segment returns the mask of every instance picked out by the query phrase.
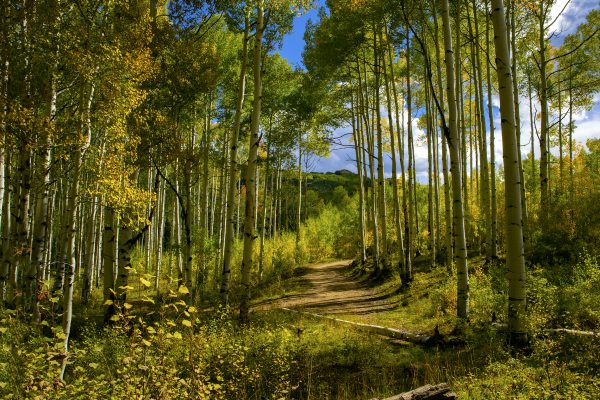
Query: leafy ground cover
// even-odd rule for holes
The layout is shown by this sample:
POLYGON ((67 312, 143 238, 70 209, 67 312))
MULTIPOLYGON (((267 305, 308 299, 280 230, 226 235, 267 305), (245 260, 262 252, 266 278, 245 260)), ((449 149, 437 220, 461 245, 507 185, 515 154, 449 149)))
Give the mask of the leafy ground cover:
MULTIPOLYGON (((541 328, 555 326, 567 314, 570 327, 597 329, 597 302, 591 289, 598 279, 596 260, 585 256, 576 267, 577 277, 556 287, 554 281, 559 271, 533 270, 530 282, 530 315, 532 338, 531 348, 525 352, 517 352, 506 346, 505 337, 490 325, 492 313, 502 322, 503 290, 494 277, 503 273, 500 267, 490 266, 486 274, 476 272, 485 265, 473 259, 471 322, 465 330, 465 345, 452 348, 425 348, 356 331, 351 328, 271 307, 253 313, 250 326, 240 326, 228 310, 206 311, 187 306, 180 299, 181 293, 166 294, 162 304, 143 306, 136 303, 110 326, 103 326, 93 319, 78 319, 74 332, 65 380, 57 380, 61 360, 61 329, 42 326, 42 331, 25 323, 12 311, 2 310, 0 336, 0 395, 4 398, 73 399, 106 398, 181 399, 364 399, 395 394, 428 383, 449 382, 460 398, 477 399, 503 398, 596 399, 600 391, 600 362, 597 357, 600 346, 599 338, 542 334, 541 328)), ((339 318, 403 328, 417 332, 430 332, 436 325, 446 334, 455 324, 453 304, 454 282, 452 274, 441 268, 415 275, 415 280, 408 291, 393 293, 397 278, 367 289, 374 296, 392 292, 385 300, 394 306, 390 310, 359 314, 336 314, 339 318)), ((304 271, 289 280, 297 295, 308 288, 297 284, 304 271)), ((355 280, 346 269, 346 280, 355 280)))

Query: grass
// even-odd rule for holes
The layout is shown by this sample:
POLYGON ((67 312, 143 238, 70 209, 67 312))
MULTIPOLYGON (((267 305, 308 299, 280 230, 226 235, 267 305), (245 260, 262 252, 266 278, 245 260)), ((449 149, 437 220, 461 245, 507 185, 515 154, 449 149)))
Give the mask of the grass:
MULTIPOLYGON (((523 354, 507 346, 504 337, 489 325, 493 312, 501 321, 504 317, 505 288, 501 266, 484 266, 482 259, 471 260, 471 322, 465 331, 465 346, 450 349, 424 348, 364 333, 345 326, 279 310, 254 313, 250 326, 239 326, 230 311, 200 311, 183 305, 176 294, 151 308, 134 305, 128 314, 111 327, 100 327, 93 318, 81 318, 76 321, 65 382, 55 380, 62 355, 59 350, 61 334, 58 328, 41 332, 24 323, 9 310, 0 310, 0 393, 1 398, 39 398, 58 399, 97 398, 296 399, 364 399, 390 396, 429 383, 448 382, 461 399, 597 399, 600 395, 600 339, 556 335, 542 336, 539 328, 555 322, 559 315, 571 315, 570 325, 598 329, 594 318, 599 313, 594 285, 598 278, 596 260, 589 259, 576 267, 577 276, 561 286, 578 301, 562 301, 555 295, 559 278, 539 269, 531 272, 529 314, 533 336, 530 351, 523 354)), ((442 333, 448 333, 455 325, 455 279, 443 267, 417 274, 410 288, 395 294, 400 281, 394 276, 374 288, 379 295, 389 295, 388 300, 397 305, 392 311, 360 315, 339 315, 340 318, 427 333, 439 326, 442 333)), ((265 283, 267 298, 305 290, 298 269, 289 279, 265 283)), ((134 280, 134 298, 144 297, 145 293, 134 280)), ((88 316, 101 311, 101 304, 92 302, 88 316)))

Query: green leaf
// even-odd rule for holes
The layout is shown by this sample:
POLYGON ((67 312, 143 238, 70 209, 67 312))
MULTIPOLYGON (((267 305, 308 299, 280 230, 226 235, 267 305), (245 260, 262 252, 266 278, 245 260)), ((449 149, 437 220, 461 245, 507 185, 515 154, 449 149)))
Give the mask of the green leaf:
POLYGON ((174 331, 173 336, 175 339, 182 340, 182 336, 180 332, 175 332, 174 331))
POLYGON ((5 333, 7 332, 8 328, 4 327, 0 328, 0 333, 4 334, 5 333))
POLYGON ((143 339, 142 338, 142 343, 146 346, 148 347, 151 346, 151 342, 147 340, 143 339))
POLYGON ((89 363, 88 366, 93 369, 95 369, 100 365, 97 363, 89 363))

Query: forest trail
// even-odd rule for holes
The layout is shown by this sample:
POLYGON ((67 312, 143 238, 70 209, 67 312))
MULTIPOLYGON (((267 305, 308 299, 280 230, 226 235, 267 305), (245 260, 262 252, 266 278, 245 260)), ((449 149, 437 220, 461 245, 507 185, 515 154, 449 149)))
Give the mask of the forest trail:
POLYGON ((278 308, 287 308, 306 311, 319 314, 354 314, 358 315, 391 310, 396 306, 388 300, 388 295, 378 293, 368 286, 368 282, 362 282, 350 277, 350 265, 353 260, 339 260, 332 262, 313 264, 298 269, 296 275, 286 282, 286 286, 293 287, 298 293, 255 305, 254 310, 262 310, 278 308))

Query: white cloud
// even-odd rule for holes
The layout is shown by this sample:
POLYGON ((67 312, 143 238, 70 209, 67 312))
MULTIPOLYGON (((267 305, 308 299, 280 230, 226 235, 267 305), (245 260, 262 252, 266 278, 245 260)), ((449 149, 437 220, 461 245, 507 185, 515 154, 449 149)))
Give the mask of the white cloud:
POLYGON ((554 34, 555 36, 552 41, 554 45, 560 45, 566 35, 574 33, 579 25, 584 22, 587 15, 590 11, 599 7, 598 0, 572 0, 561 15, 559 14, 563 9, 568 0, 557 0, 552 8, 550 12, 550 17, 548 23, 550 23, 556 19, 556 21, 550 28, 550 33, 554 34))

